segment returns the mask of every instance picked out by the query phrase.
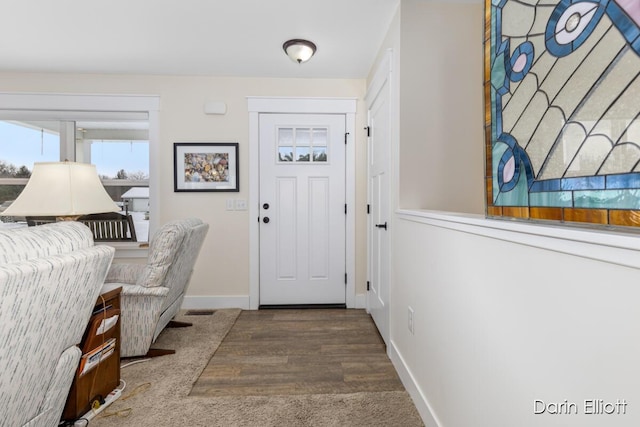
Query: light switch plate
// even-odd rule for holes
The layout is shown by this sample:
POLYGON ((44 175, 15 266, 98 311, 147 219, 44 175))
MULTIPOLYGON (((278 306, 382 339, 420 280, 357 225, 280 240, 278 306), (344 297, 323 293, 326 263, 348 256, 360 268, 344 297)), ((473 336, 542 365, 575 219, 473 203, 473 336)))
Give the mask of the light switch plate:
POLYGON ((246 199, 236 199, 235 202, 235 210, 247 210, 247 203, 246 199))

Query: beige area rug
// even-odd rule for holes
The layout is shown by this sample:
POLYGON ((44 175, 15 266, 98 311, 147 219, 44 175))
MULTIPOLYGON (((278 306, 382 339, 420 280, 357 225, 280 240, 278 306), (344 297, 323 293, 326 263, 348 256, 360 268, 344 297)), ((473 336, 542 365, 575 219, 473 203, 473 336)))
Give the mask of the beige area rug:
POLYGON ((321 394, 274 396, 226 397, 199 397, 189 396, 190 390, 240 313, 237 309, 217 310, 212 316, 180 316, 177 320, 192 322, 194 327, 182 329, 165 329, 153 347, 176 349, 176 354, 157 358, 147 362, 134 364, 122 369, 121 377, 127 384, 121 398, 108 407, 90 422, 90 426, 100 427, 217 426, 372 426, 407 427, 423 425, 411 399, 405 391, 341 394, 321 394))

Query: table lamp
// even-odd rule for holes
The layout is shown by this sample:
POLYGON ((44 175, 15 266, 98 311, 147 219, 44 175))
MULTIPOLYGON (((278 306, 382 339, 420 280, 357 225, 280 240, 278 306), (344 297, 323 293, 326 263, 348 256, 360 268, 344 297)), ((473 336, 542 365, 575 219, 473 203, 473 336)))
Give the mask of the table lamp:
POLYGON ((27 184, 16 200, 0 215, 13 216, 55 216, 57 220, 75 220, 84 215, 97 213, 116 212, 121 210, 107 193, 98 176, 95 165, 89 164, 64 161, 65 162, 36 162, 29 180, 27 184))

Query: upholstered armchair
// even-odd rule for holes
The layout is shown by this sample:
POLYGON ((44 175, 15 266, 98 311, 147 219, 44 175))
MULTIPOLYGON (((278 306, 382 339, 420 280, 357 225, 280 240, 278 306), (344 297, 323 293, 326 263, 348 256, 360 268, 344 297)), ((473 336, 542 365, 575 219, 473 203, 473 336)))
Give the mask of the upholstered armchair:
POLYGON ((110 269, 102 291, 122 286, 121 301, 121 357, 152 356, 173 353, 171 350, 150 350, 151 345, 161 332, 179 311, 192 274, 193 268, 209 226, 198 219, 192 218, 168 222, 156 232, 150 242, 148 260, 146 264, 113 264, 110 269))
POLYGON ((114 254, 113 248, 94 245, 91 232, 85 225, 75 222, 62 222, 42 226, 0 231, 0 426, 57 426, 81 356, 81 350, 76 346, 81 340, 114 254))

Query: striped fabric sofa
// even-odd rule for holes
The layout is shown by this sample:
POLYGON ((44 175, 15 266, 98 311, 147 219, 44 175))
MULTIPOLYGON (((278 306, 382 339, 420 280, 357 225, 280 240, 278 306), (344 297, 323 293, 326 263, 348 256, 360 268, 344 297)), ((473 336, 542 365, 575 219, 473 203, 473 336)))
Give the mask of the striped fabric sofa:
POLYGON ((192 273, 197 258, 210 225, 196 218, 188 218, 169 222, 161 227, 154 235, 150 242, 147 264, 113 264, 107 276, 103 292, 122 285, 121 302, 121 357, 149 356, 162 354, 149 352, 150 347, 161 332, 180 310, 192 273))
POLYGON ((81 354, 76 344, 80 342, 114 254, 113 248, 94 245, 91 231, 82 224, 74 222, 62 222, 43 226, 0 231, 0 426, 52 427, 58 425, 81 354))

